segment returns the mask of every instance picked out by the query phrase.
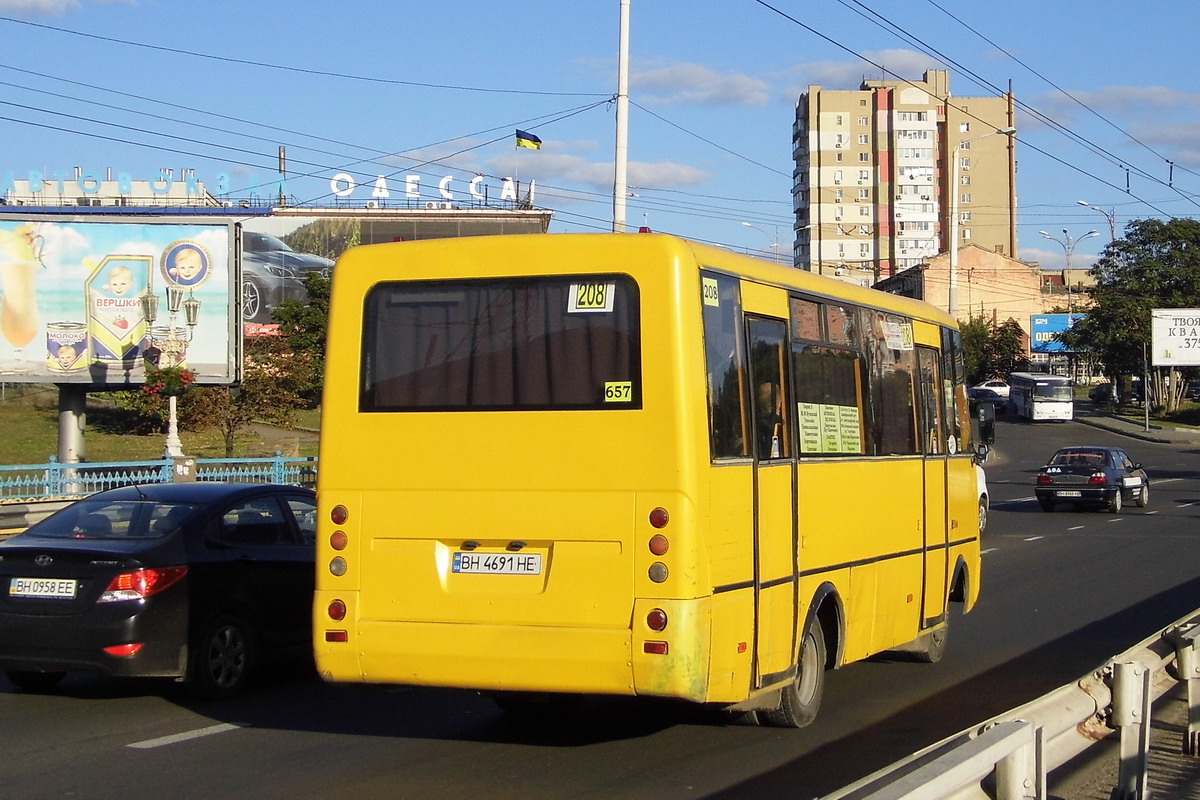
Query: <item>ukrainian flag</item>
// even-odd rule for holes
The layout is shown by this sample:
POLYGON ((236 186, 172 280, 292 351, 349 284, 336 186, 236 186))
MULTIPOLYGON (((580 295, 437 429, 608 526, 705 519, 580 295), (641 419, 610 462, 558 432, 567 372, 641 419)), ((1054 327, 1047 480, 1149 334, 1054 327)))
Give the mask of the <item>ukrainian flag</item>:
POLYGON ((520 148, 537 149, 541 149, 542 143, 540 138, 530 133, 517 129, 516 132, 516 146, 520 148))

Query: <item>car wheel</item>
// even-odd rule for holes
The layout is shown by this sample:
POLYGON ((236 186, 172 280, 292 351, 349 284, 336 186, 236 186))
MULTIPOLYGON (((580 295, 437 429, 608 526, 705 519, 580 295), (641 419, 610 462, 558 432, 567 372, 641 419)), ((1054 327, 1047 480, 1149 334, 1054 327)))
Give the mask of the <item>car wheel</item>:
POLYGON ((1137 507, 1144 508, 1148 506, 1149 502, 1149 485, 1144 483, 1139 491, 1135 500, 1137 507))
POLYGON ((1115 514, 1121 511, 1123 504, 1122 490, 1118 487, 1109 500, 1107 506, 1108 511, 1115 514))
POLYGON ((1044 512, 1052 512, 1054 509, 1054 501, 1047 498, 1039 498, 1038 501, 1041 507, 1044 512))
POLYGON ((51 672, 44 672, 20 670, 13 670, 5 673, 9 681, 17 687, 25 691, 35 693, 42 693, 52 691, 64 679, 66 673, 61 671, 51 672))
POLYGON ((823 631, 819 622, 814 616, 802 638, 797 675, 782 691, 778 708, 758 712, 759 720, 771 726, 799 728, 809 725, 815 718, 822 698, 826 665, 826 650, 823 631))
POLYGON ((234 696, 243 689, 255 664, 255 642, 252 630, 244 621, 232 616, 222 616, 210 623, 192 643, 188 681, 193 694, 205 699, 222 699, 234 696))
POLYGON ((244 322, 258 322, 265 311, 265 304, 262 290, 253 280, 245 279, 242 284, 242 313, 244 322))
POLYGON ((979 531, 981 534, 986 531, 988 520, 989 511, 987 498, 985 496, 981 496, 979 500, 979 531))

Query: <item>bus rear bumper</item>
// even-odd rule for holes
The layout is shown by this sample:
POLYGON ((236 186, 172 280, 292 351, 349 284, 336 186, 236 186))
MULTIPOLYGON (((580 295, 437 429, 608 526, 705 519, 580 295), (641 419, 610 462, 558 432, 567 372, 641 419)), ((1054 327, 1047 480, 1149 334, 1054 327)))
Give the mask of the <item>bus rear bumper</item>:
POLYGON ((630 657, 631 639, 630 630, 561 627, 385 621, 361 621, 353 627, 349 641, 335 644, 317 641, 318 665, 327 681, 455 687, 491 691, 559 692, 588 694, 635 695, 630 657))

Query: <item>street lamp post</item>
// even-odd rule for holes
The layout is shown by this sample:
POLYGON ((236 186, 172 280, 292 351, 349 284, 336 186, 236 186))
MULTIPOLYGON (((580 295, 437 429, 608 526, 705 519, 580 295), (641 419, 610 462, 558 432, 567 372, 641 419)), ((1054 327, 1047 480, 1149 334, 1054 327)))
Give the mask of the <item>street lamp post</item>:
MULTIPOLYGON (((169 316, 167 325, 156 329, 154 325, 158 314, 159 298, 148 290, 141 298, 143 312, 151 338, 151 345, 144 350, 144 355, 154 366, 177 367, 183 364, 198 318, 201 303, 192 296, 184 300, 184 288, 170 284, 166 289, 169 316), (183 330, 176 327, 176 317, 182 308, 187 328, 183 330), (155 338, 161 342, 161 349, 155 342, 155 338)), ((165 443, 165 457, 180 457, 184 455, 178 429, 177 397, 172 393, 168 398, 169 413, 167 437, 165 443)))
POLYGON ((773 239, 771 237, 766 231, 751 223, 743 221, 742 225, 753 229, 761 233, 769 239, 771 239, 771 242, 769 246, 772 252, 772 260, 776 262, 780 262, 779 251, 780 246, 777 237, 773 239))
MULTIPOLYGON (((1066 289, 1068 304, 1068 328, 1073 324, 1073 297, 1070 282, 1071 260, 1075 249, 1079 242, 1099 234, 1097 230, 1092 230, 1080 237, 1076 238, 1071 237, 1067 230, 1063 229, 1063 238, 1059 239, 1046 231, 1038 231, 1043 237, 1058 242, 1064 249, 1066 260, 1064 275, 1064 285, 1066 289)), ((1074 380, 1074 368, 1073 353, 1068 353, 1068 370, 1074 380)))
POLYGON ((1110 231, 1110 241, 1115 242, 1117 237, 1116 213, 1114 209, 1107 211, 1091 204, 1085 201, 1080 200, 1076 202, 1082 206, 1090 208, 1102 214, 1105 218, 1108 224, 1110 231))
POLYGON ((1013 127, 1008 126, 969 140, 956 143, 950 153, 951 169, 950 188, 951 192, 950 203, 951 216, 949 228, 949 285, 947 307, 949 315, 957 317, 958 283, 958 275, 960 172, 960 153, 963 145, 997 135, 1013 136, 1017 130, 1013 127))

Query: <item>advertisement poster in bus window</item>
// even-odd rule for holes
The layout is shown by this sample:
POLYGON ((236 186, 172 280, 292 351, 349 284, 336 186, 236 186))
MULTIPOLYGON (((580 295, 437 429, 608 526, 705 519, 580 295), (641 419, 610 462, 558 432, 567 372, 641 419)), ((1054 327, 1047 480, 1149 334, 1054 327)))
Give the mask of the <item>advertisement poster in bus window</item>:
POLYGON ((144 380, 145 351, 177 352, 200 384, 230 383, 236 376, 231 297, 232 224, 222 222, 199 224, 99 221, 7 215, 0 217, 0 382, 76 383, 112 387, 138 385, 144 380))

